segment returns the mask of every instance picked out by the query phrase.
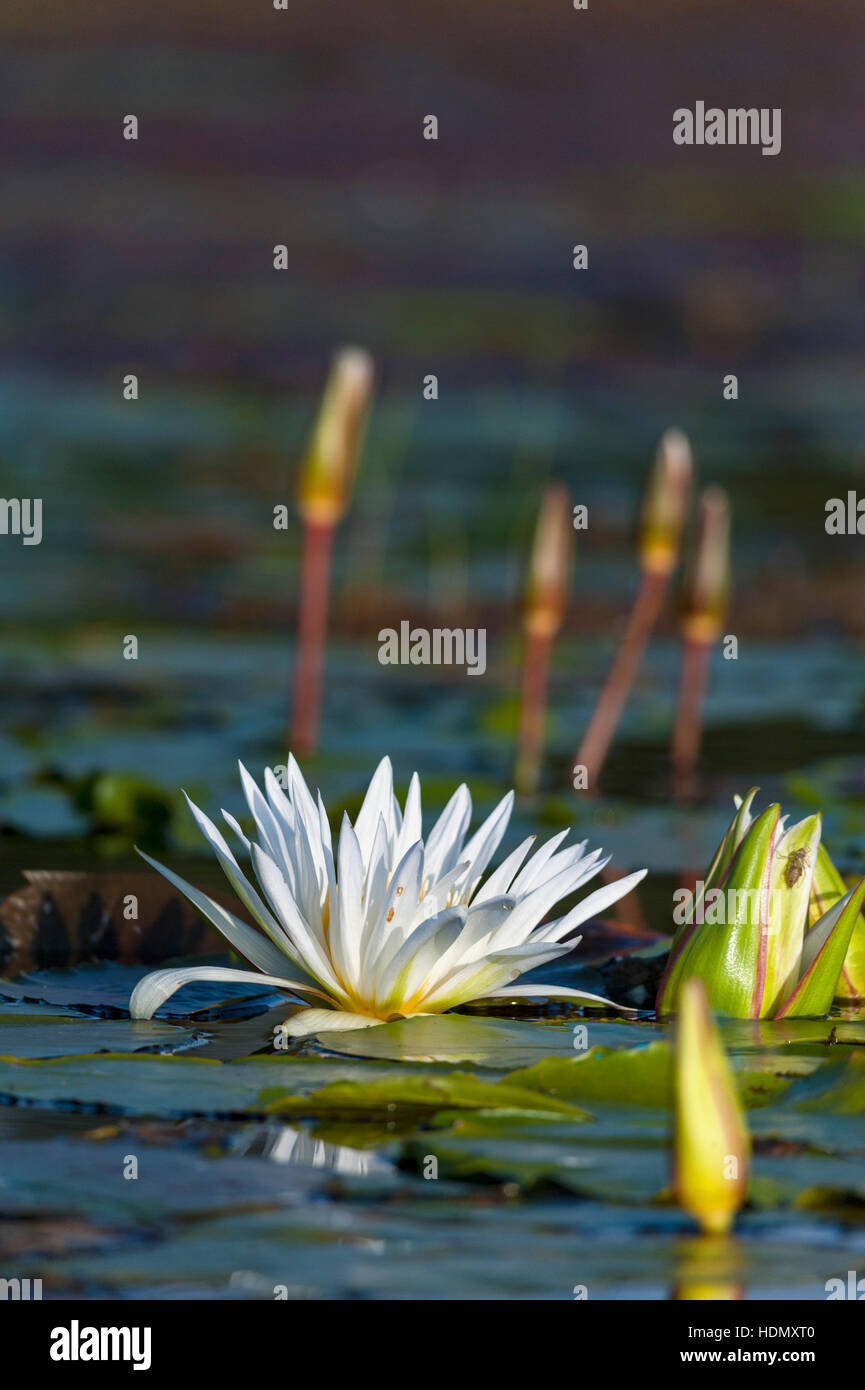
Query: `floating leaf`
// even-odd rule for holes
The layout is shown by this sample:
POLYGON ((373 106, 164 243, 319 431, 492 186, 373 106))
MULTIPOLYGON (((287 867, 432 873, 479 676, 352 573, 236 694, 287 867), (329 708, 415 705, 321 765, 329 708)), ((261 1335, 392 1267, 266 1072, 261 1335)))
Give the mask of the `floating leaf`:
POLYGON ((126 1019, 95 1019, 67 1014, 58 1014, 45 1006, 4 1004, 0 1001, 0 1031, 5 1049, 13 1050, 16 1058, 49 1058, 80 1054, 84 1051, 133 1052, 172 1052, 190 1045, 196 1035, 195 1030, 164 1023, 142 1023, 126 1019))
POLYGON ((650 1026, 608 1021, 581 1020, 576 1024, 513 1021, 473 1015, 445 1014, 410 1019, 352 1033, 320 1033, 317 1040, 331 1051, 362 1057, 396 1060, 466 1063, 508 1071, 553 1054, 574 1057, 575 1026, 589 1044, 608 1042, 613 1046, 662 1036, 661 1030, 650 1026))
POLYGON ((407 1076, 403 1073, 363 1082, 336 1082, 304 1098, 265 1091, 261 1098, 268 1113, 312 1116, 399 1115, 456 1110, 489 1110, 567 1119, 572 1122, 592 1119, 589 1114, 565 1102, 535 1090, 524 1089, 505 1080, 498 1082, 484 1081, 468 1073, 454 1072, 440 1076, 407 1076))
POLYGON ((276 1055, 225 1062, 203 1057, 108 1053, 39 1060, 0 1057, 0 1095, 7 1103, 56 1105, 72 1108, 97 1109, 118 1114, 183 1116, 187 1115, 264 1114, 261 1093, 277 1085, 302 1096, 334 1081, 385 1078, 393 1073, 390 1067, 322 1059, 298 1059, 276 1055))
POLYGON ((819 1110, 841 1115, 854 1115, 865 1114, 865 1051, 854 1051, 846 1057, 831 1061, 810 1076, 797 1081, 791 1088, 786 1098, 789 1105, 804 1110, 819 1110))
MULTIPOLYGON (((570 1101, 582 1101, 635 1106, 669 1108, 672 1102, 672 1069, 670 1048, 666 1042, 656 1041, 639 1048, 611 1051, 598 1046, 579 1058, 548 1058, 530 1068, 511 1073, 504 1079, 510 1084, 543 1092, 570 1101)), ((789 1081, 770 1072, 753 1070, 736 1073, 734 1078, 742 1103, 755 1107, 765 1107, 786 1090, 789 1081)))

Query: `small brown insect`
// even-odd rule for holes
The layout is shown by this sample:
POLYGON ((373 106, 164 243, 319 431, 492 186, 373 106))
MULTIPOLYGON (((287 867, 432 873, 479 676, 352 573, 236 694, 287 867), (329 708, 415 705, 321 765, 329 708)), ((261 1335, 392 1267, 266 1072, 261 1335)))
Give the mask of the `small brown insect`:
POLYGON ((789 861, 785 870, 784 879, 787 886, 792 888, 804 874, 806 866, 806 851, 803 847, 785 856, 789 861))

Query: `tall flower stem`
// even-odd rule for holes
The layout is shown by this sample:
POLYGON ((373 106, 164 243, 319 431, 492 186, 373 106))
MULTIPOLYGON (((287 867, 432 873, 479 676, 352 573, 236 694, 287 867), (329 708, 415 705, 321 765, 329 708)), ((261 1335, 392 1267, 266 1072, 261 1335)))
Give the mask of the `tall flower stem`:
POLYGON ((521 795, 529 796, 535 793, 538 786, 545 739, 547 693, 553 641, 553 634, 550 630, 527 633, 525 647, 519 733, 519 747, 516 771, 516 786, 521 795))
POLYGON ((593 792, 635 680, 650 636, 658 618, 678 556, 691 488, 692 462, 689 441, 679 430, 670 429, 660 439, 642 505, 639 536, 641 583, 610 672, 575 758, 576 768, 585 768, 584 787, 593 792))
POLYGON ((327 625, 334 526, 326 522, 308 521, 304 523, 304 538, 300 598, 298 646, 294 692, 293 718, 290 733, 290 744, 297 752, 308 752, 316 747, 318 735, 322 682, 327 625))
POLYGON ((529 569, 523 618, 525 642, 517 764, 515 778, 520 795, 532 796, 538 789, 545 742, 547 696, 552 648, 566 609, 572 560, 573 540, 572 515, 567 489, 554 483, 544 493, 536 526, 529 569))
POLYGON ((713 643, 694 637, 685 637, 683 641, 680 688, 671 751, 675 797, 683 802, 694 798, 697 789, 696 770, 702 738, 703 710, 710 657, 713 643))
POLYGON ((373 363, 368 353, 358 348, 344 348, 334 356, 315 427, 299 473, 297 503, 304 530, 299 612, 298 654, 295 679, 294 708, 288 736, 297 751, 313 752, 317 741, 327 623, 333 532, 350 504, 373 387, 373 363))
POLYGON ((668 588, 669 574, 657 571, 644 571, 640 588, 606 682, 576 756, 576 763, 586 768, 588 789, 594 789, 640 666, 647 643, 658 618, 668 588))
POLYGON ((722 631, 726 613, 730 580, 729 545, 730 518, 728 498, 721 488, 713 487, 706 490, 701 499, 695 545, 686 579, 682 620, 682 667, 678 704, 671 747, 674 793, 678 800, 691 800, 697 791, 696 771, 702 736, 703 710, 711 652, 722 631))

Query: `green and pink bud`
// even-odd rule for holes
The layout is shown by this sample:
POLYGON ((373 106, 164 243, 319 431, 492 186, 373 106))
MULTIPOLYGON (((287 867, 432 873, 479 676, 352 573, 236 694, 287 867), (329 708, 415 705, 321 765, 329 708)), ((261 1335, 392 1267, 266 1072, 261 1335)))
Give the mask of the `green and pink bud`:
POLYGON ((850 890, 827 879, 828 855, 820 856, 821 815, 811 815, 788 829, 777 803, 752 820, 753 791, 741 802, 710 867, 701 891, 675 937, 656 1003, 659 1014, 676 1013, 681 990, 688 979, 702 979, 713 1011, 730 1017, 750 1019, 824 1016, 838 991, 865 893, 865 878, 850 890), (832 900, 813 911, 815 882, 832 900))

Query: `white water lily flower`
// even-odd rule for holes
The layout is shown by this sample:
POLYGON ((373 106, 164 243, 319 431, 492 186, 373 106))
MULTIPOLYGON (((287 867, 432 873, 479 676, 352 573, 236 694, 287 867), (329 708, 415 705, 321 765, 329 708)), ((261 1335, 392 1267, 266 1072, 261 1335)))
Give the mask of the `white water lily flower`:
POLYGON ((581 938, 563 940, 573 929, 629 892, 645 876, 645 869, 600 887, 557 921, 542 921, 554 906, 598 874, 608 861, 582 844, 560 849, 568 831, 558 834, 528 857, 536 837, 529 836, 488 877, 484 877, 507 828, 514 797, 510 792, 466 843, 472 808, 467 786, 459 786, 426 838, 422 839, 420 782, 415 773, 402 810, 394 794, 391 762, 385 757, 376 770, 354 825, 344 815, 336 854, 322 798, 314 800, 293 757, 289 757, 287 793, 268 768, 262 792, 241 764, 242 785, 256 829, 256 840, 249 842, 233 816, 222 813, 251 861, 258 886, 247 877, 221 831, 187 798, 192 813, 258 930, 146 855, 142 856, 180 890, 258 972, 205 965, 157 971, 138 983, 129 1002, 132 1017, 149 1019, 170 995, 187 983, 204 980, 268 984, 319 1005, 300 1010, 283 1027, 292 1036, 373 1026, 395 1019, 442 1012, 479 999, 549 996, 609 1005, 597 995, 558 985, 512 983, 524 972, 570 952, 581 938))

